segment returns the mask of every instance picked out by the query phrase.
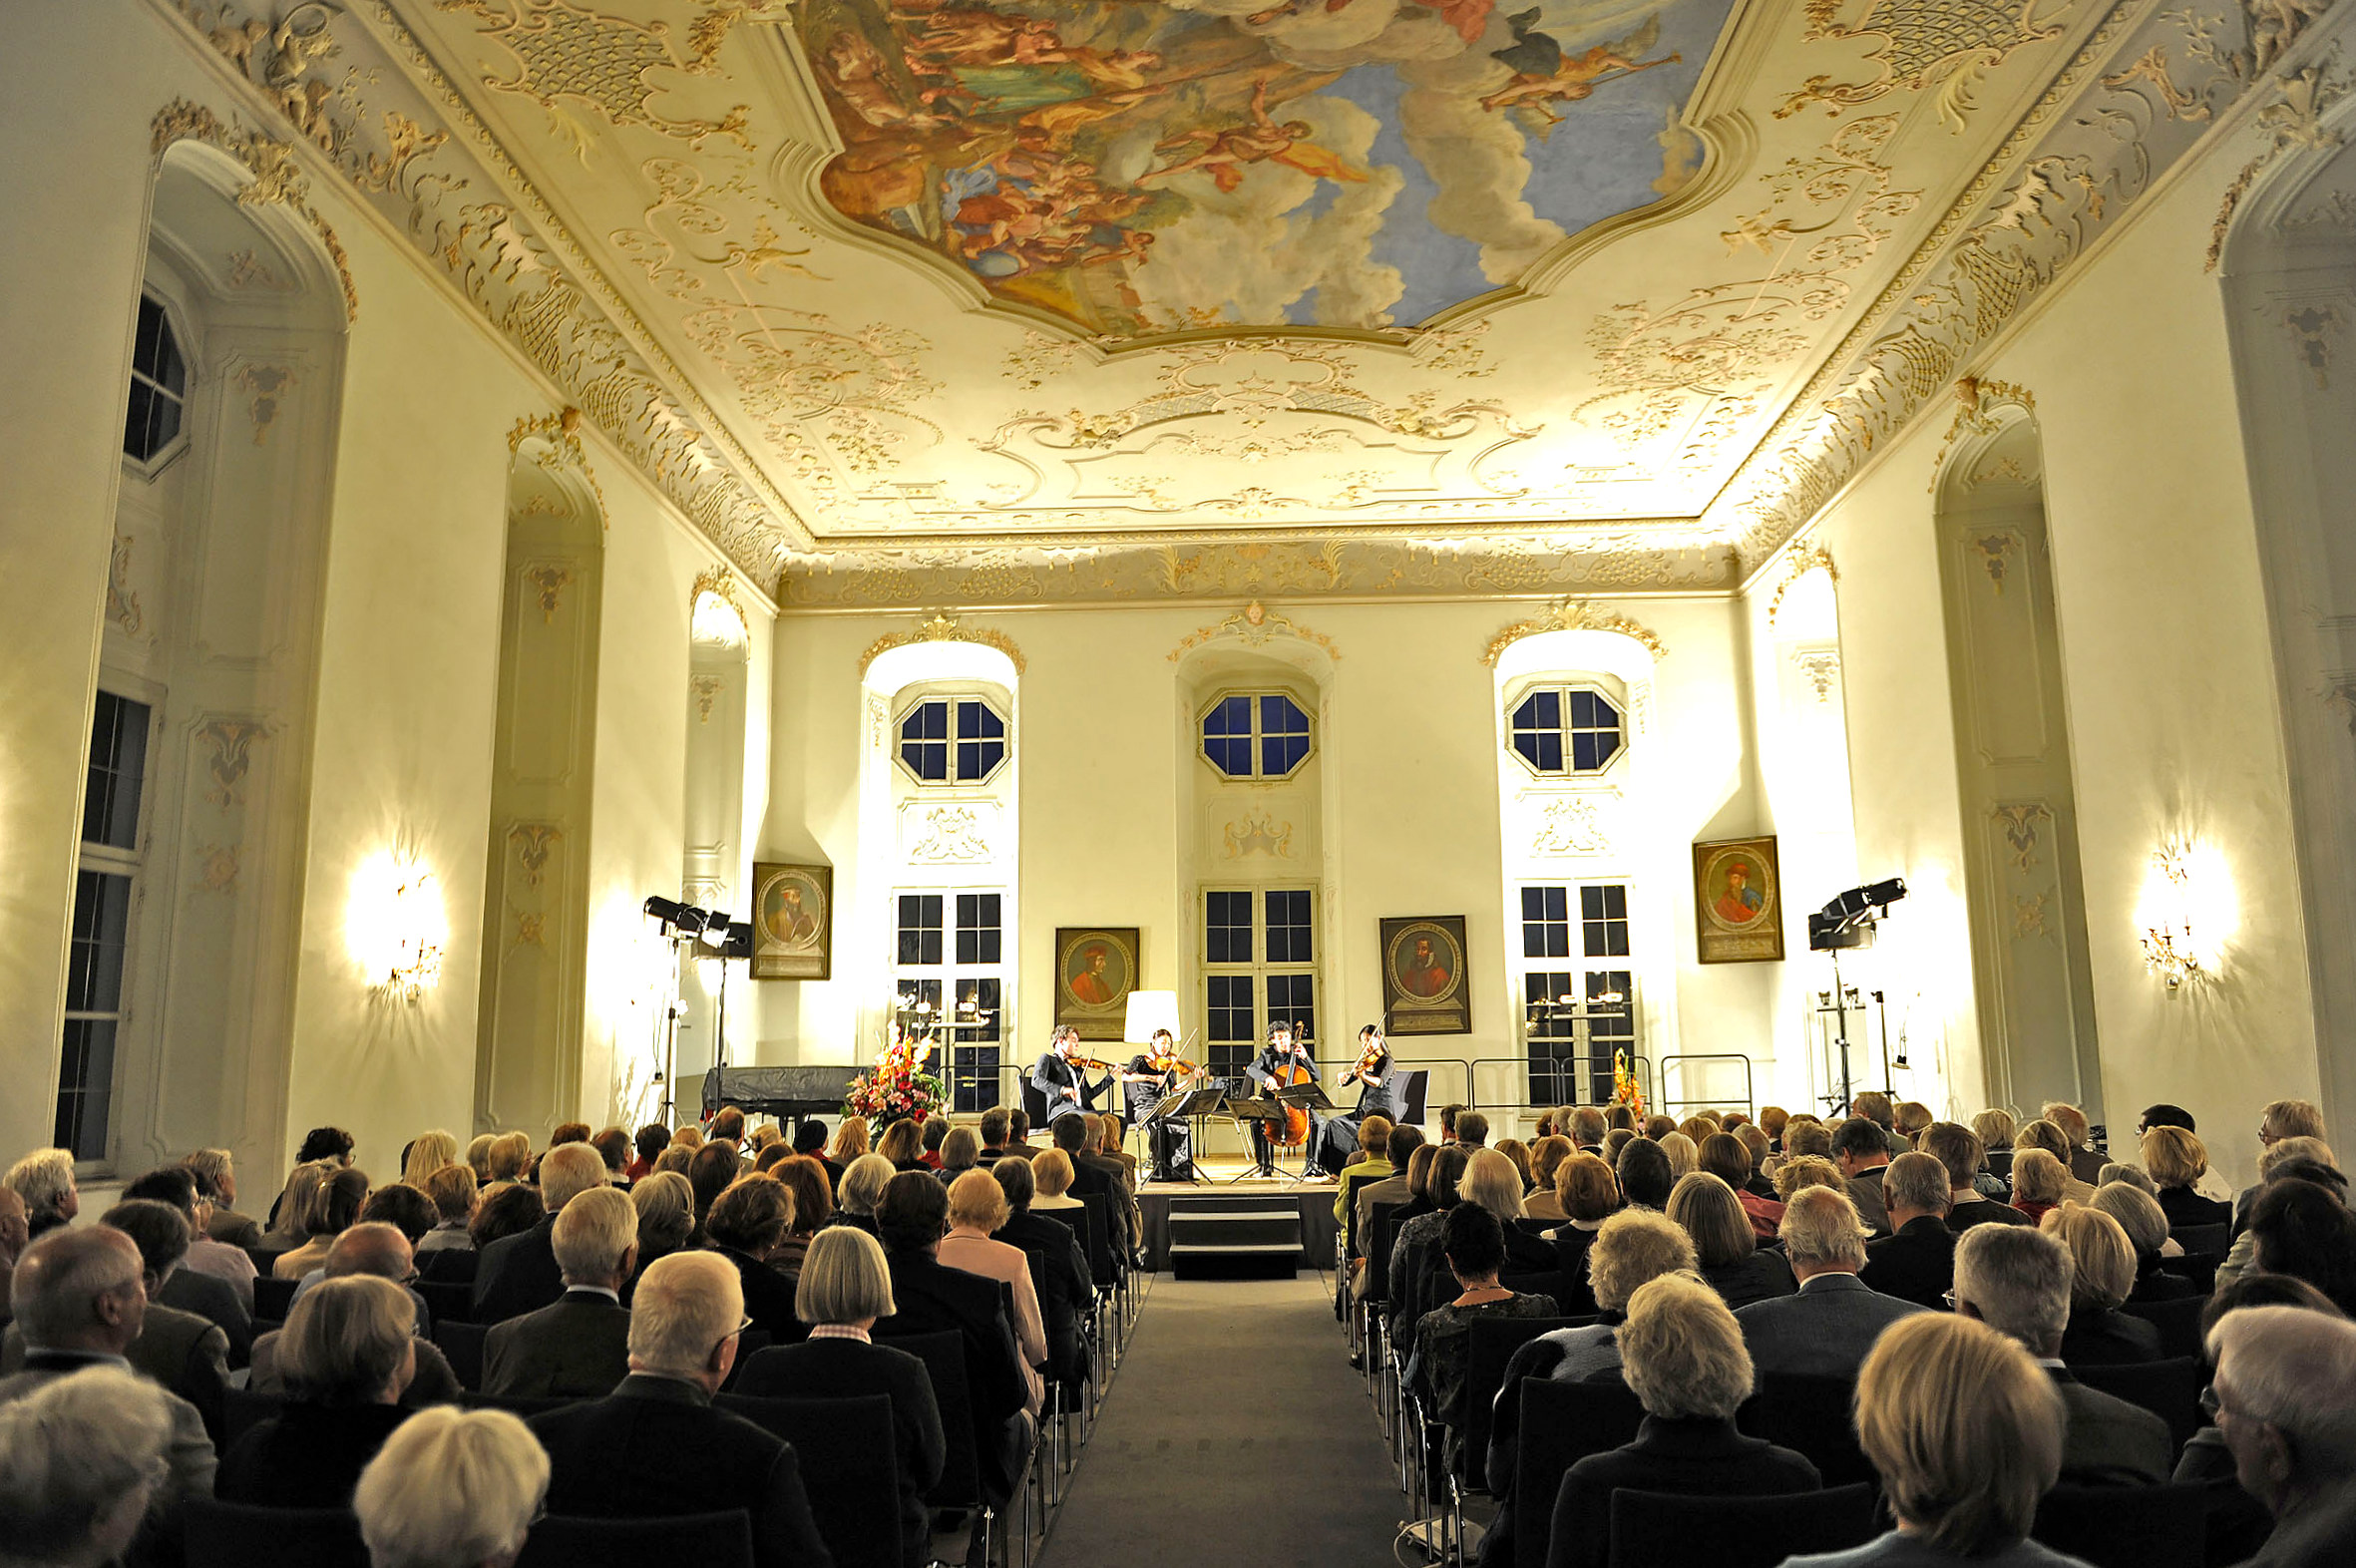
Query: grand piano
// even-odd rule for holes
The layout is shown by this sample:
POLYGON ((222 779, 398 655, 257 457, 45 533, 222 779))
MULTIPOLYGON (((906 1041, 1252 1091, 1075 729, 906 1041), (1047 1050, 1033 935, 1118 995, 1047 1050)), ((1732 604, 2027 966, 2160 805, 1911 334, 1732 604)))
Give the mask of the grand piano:
POLYGON ((702 1112, 707 1119, 725 1105, 735 1106, 750 1114, 766 1114, 779 1118, 803 1118, 838 1113, 860 1068, 850 1064, 810 1064, 783 1066, 738 1066, 710 1068, 704 1075, 701 1094, 702 1112))

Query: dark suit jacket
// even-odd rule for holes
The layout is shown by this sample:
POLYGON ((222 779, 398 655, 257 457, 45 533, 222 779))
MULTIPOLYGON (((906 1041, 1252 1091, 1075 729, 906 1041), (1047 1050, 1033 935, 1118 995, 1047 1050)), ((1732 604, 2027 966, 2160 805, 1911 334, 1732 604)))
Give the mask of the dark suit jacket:
POLYGON ((930 1255, 894 1249, 887 1252, 897 1313, 876 1325, 879 1338, 955 1331, 961 1335, 978 1429, 997 1426, 1019 1415, 1027 1405, 1028 1389, 1013 1330, 999 1307, 999 1284, 994 1280, 945 1267, 930 1255))
POLYGON ((262 1238, 260 1226, 252 1219, 231 1209, 216 1207, 205 1226, 206 1233, 211 1239, 242 1248, 250 1249, 259 1245, 262 1238))
POLYGON ((184 1268, 175 1269, 156 1299, 164 1305, 202 1317, 223 1331, 227 1344, 227 1365, 232 1369, 247 1366, 253 1337, 250 1317, 233 1286, 219 1277, 184 1268))
POLYGON ((1074 1176, 1068 1191, 1069 1197, 1082 1198, 1092 1195, 1101 1196, 1111 1217, 1112 1234, 1107 1240, 1116 1259, 1131 1250, 1128 1197, 1117 1176, 1109 1172, 1096 1156, 1082 1154, 1072 1157, 1074 1176))
POLYGON ((1567 1470, 1555 1499, 1547 1568, 1603 1568, 1610 1555, 1610 1498, 1614 1489, 1631 1489, 1716 1496, 1760 1496, 1820 1490, 1821 1475, 1805 1457, 1762 1439, 1741 1434, 1732 1419, 1665 1419, 1647 1415, 1633 1443, 1580 1459, 1567 1470))
POLYGON ((755 1327, 769 1332, 773 1344, 798 1343, 808 1331, 795 1315, 796 1282, 761 1260, 731 1247, 714 1244, 708 1249, 729 1261, 738 1271, 744 1297, 744 1311, 755 1327))
POLYGON ((1853 1379, 1880 1332, 1899 1319, 1926 1310, 1919 1304, 1876 1293, 1851 1274, 1832 1272, 1801 1282, 1797 1294, 1751 1303, 1736 1314, 1758 1373, 1778 1372, 1853 1379))
MULTIPOLYGON (((134 1370, 195 1406, 216 1445, 221 1435, 228 1375, 225 1335, 206 1318, 152 1303, 147 1308, 142 1334, 128 1349, 125 1356, 134 1370)), ((0 1375, 14 1374, 27 1367, 27 1349, 20 1326, 11 1323, 0 1336, 0 1375)))
POLYGON ((533 1230, 501 1239, 481 1251, 471 1293, 476 1323, 494 1324, 538 1310, 559 1300, 565 1292, 562 1273, 553 1253, 554 1215, 547 1215, 533 1230))
POLYGON ((569 1291, 558 1303, 492 1327, 485 1338, 483 1393, 511 1397, 603 1397, 628 1373, 629 1312, 595 1291, 569 1291))
POLYGON ((1072 1381, 1084 1377, 1085 1368, 1078 1327, 1089 1311, 1095 1294, 1088 1264, 1072 1230, 1057 1221, 1025 1211, 1012 1216, 992 1239, 1013 1245, 1039 1260, 1033 1271, 1053 1373, 1072 1381))
POLYGON ((1959 1232, 1977 1224, 1998 1223, 2034 1226, 2036 1222, 2020 1210, 1998 1200, 1981 1198, 1957 1201, 1951 1209, 1945 1221, 1950 1229, 1959 1232))
POLYGON ((1867 1261, 1859 1276, 1863 1283, 1876 1292, 1936 1310, 1945 1308, 1944 1296, 1953 1286, 1953 1261, 1957 1235, 1937 1216, 1920 1216, 1906 1223, 1891 1236, 1867 1243, 1867 1261))
POLYGON ((2088 1307, 2072 1310, 2062 1343, 2061 1358, 2066 1364, 2103 1366, 2149 1363, 2162 1359, 2159 1326, 2123 1312, 2088 1307))
POLYGON ((2158 1485, 2168 1479, 2173 1456, 2172 1436, 2165 1420, 2156 1413, 2080 1383, 2065 1369, 2049 1369, 2066 1406, 2068 1421, 2060 1480, 2080 1485, 2158 1485))
POLYGON ((2161 1269, 2159 1254, 2139 1258, 2137 1279, 2128 1301, 2141 1303, 2181 1300, 2201 1295, 2200 1287, 2188 1278, 2161 1269))
POLYGON ((2103 1166, 2111 1161, 2111 1157, 2102 1152, 2080 1144, 2072 1149, 2069 1163, 2071 1175, 2077 1180, 2092 1185, 2097 1183, 2103 1166))
POLYGON ((1731 1264, 1701 1271, 1705 1280, 1721 1295, 1731 1309, 1742 1309, 1756 1302, 1792 1294, 1796 1289, 1796 1283, 1787 1262, 1778 1251, 1758 1250, 1731 1264))
POLYGON ((360 1473, 389 1436, 412 1411, 400 1405, 322 1405, 293 1402, 274 1417, 261 1421, 232 1442, 220 1460, 214 1493, 225 1501, 280 1508, 348 1508, 360 1473))
MULTIPOLYGON (((1088 1153, 1074 1157, 1075 1170, 1082 1167, 1102 1175, 1106 1192, 1124 1238, 1115 1253, 1124 1257, 1133 1249, 1142 1222, 1134 1195, 1132 1180, 1126 1165, 1110 1156, 1088 1153)), ((1071 1191, 1081 1194, 1090 1189, 1076 1178, 1071 1191)))
POLYGON ((1883 1166, 1871 1168, 1846 1181, 1847 1191, 1867 1227, 1878 1237, 1888 1236, 1891 1230, 1881 1190, 1883 1166))
POLYGON ((893 1347, 832 1338, 760 1351, 746 1362, 732 1391, 751 1397, 838 1398, 885 1393, 891 1400, 897 1448, 902 1540, 907 1568, 923 1568, 930 1556, 930 1521, 924 1494, 939 1481, 946 1461, 946 1438, 930 1375, 923 1362, 893 1347))
POLYGON ((2187 1186, 2160 1188, 2157 1198, 2167 1219, 2171 1231, 2185 1227, 2218 1224, 2230 1224, 2234 1216, 2233 1207, 2223 1201, 2206 1199, 2187 1186))
MULTIPOLYGON (((411 1381, 398 1402, 401 1409, 414 1410, 434 1404, 459 1402, 463 1392, 443 1351, 429 1341, 420 1338, 416 1344, 415 1370, 411 1381)), ((275 1350, 281 1331, 273 1330, 255 1339, 248 1388, 256 1393, 285 1394, 286 1387, 275 1367, 275 1350)))
POLYGON ((607 1397, 543 1412, 528 1422, 551 1457, 553 1475, 545 1503, 550 1513, 606 1518, 645 1518, 742 1508, 751 1514, 755 1562, 762 1568, 832 1568, 832 1556, 818 1534, 792 1447, 747 1419, 713 1407, 702 1386, 677 1379, 632 1373, 607 1397))

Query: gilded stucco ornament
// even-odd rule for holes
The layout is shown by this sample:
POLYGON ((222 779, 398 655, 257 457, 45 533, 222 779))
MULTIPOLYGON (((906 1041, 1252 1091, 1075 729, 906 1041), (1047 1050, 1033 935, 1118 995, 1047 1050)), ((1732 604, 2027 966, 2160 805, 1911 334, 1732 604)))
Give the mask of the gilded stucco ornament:
POLYGON ((1836 82, 1830 74, 1813 75, 1774 112, 1781 119, 1819 102, 1830 113, 1873 101, 1900 89, 1919 92, 1936 88, 1939 115, 1957 134, 1963 131, 1979 80, 2021 46, 2059 37, 2063 29, 2051 19, 2070 11, 2072 0, 2047 5, 2043 17, 2037 0, 1806 0, 1807 38, 1810 42, 1868 40, 1868 58, 1881 66, 1880 74, 1862 82, 1836 82))
POLYGON ((1992 378, 1967 376, 1956 379, 1953 389, 1956 411, 1931 464, 1931 477, 1926 489, 1935 492, 1947 468, 1948 457, 1962 441, 1996 435, 2004 426, 2002 410, 2009 408, 2034 417, 2036 404, 2033 393, 2015 384, 1992 378))
POLYGON ((1630 637, 1641 643, 1656 660, 1666 655, 1667 648, 1655 632, 1637 621, 1612 610, 1600 609, 1585 600, 1566 598, 1555 600, 1542 615, 1509 623, 1493 636, 1481 654, 1481 663, 1493 667, 1511 644, 1530 636, 1565 630, 1590 630, 1612 632, 1630 637))
POLYGON ((307 184, 289 146, 244 127, 233 115, 225 124, 209 109, 186 99, 175 99, 152 119, 151 149, 159 157, 180 140, 197 140, 222 151, 243 165, 253 179, 236 196, 241 205, 282 204, 308 222, 320 238, 339 277, 347 322, 358 317, 358 294, 342 244, 325 220, 306 203, 307 184))
POLYGON ((1018 647, 1010 637, 994 629, 963 626, 960 617, 945 610, 939 610, 913 628, 888 633, 878 638, 863 651, 857 666, 863 675, 878 657, 894 648, 930 642, 957 641, 990 647, 1006 656, 1018 675, 1025 669, 1025 661, 1018 647))
POLYGON ((1175 663, 1195 648, 1217 640, 1233 638, 1245 646, 1258 649, 1280 634, 1319 646, 1333 661, 1341 661, 1343 654, 1330 637, 1302 625, 1256 600, 1215 624, 1204 626, 1182 638, 1167 657, 1175 663))
POLYGON ((1828 548, 1819 542, 1791 548, 1785 553, 1783 575, 1769 598, 1766 614, 1770 627, 1775 624, 1785 597, 1801 579, 1811 572, 1822 571, 1829 582, 1835 585, 1839 583, 1839 570, 1828 548))

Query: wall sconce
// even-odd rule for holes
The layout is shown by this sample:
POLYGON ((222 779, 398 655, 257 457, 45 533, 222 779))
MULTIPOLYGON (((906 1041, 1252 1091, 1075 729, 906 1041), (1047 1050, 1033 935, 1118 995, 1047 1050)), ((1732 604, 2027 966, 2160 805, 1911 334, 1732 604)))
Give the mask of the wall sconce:
POLYGON ((355 872, 347 912, 347 942, 368 985, 413 1002, 438 981, 448 932, 446 911, 435 875, 420 863, 388 851, 370 858, 355 872))
POLYGON ((2229 886, 2216 852, 2202 844, 2171 845, 2155 852, 2138 920, 2148 970, 2159 976, 2172 995, 2192 977, 2215 973, 2219 945, 2231 923, 2229 886))

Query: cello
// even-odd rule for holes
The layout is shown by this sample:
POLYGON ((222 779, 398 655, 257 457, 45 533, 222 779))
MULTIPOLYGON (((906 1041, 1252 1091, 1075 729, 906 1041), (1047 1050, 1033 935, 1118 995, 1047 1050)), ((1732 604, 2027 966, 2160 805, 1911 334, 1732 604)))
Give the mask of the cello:
MULTIPOLYGON (((1263 1122, 1263 1130, 1270 1143, 1283 1148, 1298 1148, 1306 1142, 1310 1121, 1309 1112, 1301 1106, 1285 1103, 1282 1116, 1263 1122)), ((1289 1087, 1314 1081, 1314 1073, 1309 1065, 1296 1058, 1288 1058, 1276 1066, 1272 1074, 1274 1088, 1289 1087)))

